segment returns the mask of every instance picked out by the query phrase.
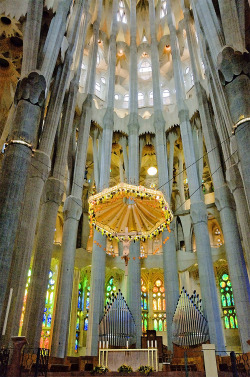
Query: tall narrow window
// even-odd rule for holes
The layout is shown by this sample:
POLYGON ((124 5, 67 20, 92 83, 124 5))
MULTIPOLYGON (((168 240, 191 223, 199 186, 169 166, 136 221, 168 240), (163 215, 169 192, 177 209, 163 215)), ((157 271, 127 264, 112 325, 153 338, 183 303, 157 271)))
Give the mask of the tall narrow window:
POLYGON ((78 291, 77 312, 76 332, 75 347, 75 352, 78 353, 79 345, 79 341, 81 329, 81 320, 83 315, 84 305, 84 293, 83 284, 79 282, 78 291))
POLYGON ((117 21, 120 22, 127 24, 127 19, 125 11, 125 5, 123 1, 119 1, 119 8, 117 14, 117 21))
POLYGON ((148 327, 148 297, 147 288, 145 284, 143 279, 141 279, 141 300, 142 318, 142 332, 144 333, 147 331, 148 327))
POLYGON ((160 18, 162 18, 166 16, 167 14, 167 2, 166 0, 162 0, 160 15, 160 18))
POLYGON ((231 282, 228 274, 224 273, 221 277, 219 281, 221 297, 221 302, 224 318, 224 322, 226 330, 227 329, 233 329, 238 328, 237 316, 235 311, 234 300, 231 282))
POLYGON ((117 290, 116 286, 114 284, 114 279, 115 278, 111 277, 108 282, 106 288, 106 302, 109 302, 112 298, 113 294, 116 294, 116 290, 117 290))
POLYGON ((44 312, 43 316, 42 329, 40 341, 40 348, 47 348, 47 350, 50 346, 50 339, 52 320, 53 311, 54 307, 55 287, 54 272, 50 270, 49 274, 49 278, 47 290, 46 295, 44 312))
POLYGON ((158 279, 155 282, 153 289, 153 304, 154 318, 153 322, 154 326, 154 330, 159 331, 166 331, 166 306, 165 295, 165 291, 162 280, 158 279))

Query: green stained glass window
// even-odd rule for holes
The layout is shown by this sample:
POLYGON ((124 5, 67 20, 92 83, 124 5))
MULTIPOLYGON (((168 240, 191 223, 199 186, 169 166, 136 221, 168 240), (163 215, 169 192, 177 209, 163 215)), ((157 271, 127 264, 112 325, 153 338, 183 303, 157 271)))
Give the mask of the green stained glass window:
POLYGON ((163 331, 163 324, 162 319, 159 319, 159 331, 163 331))
POLYGON ((225 318, 225 328, 228 329, 230 328, 229 321, 228 317, 226 315, 225 318))
POLYGON ((157 331, 158 331, 158 323, 157 319, 154 319, 154 330, 157 331))
POLYGON ((235 321, 233 316, 230 316, 230 326, 231 328, 235 328, 235 321))
POLYGON ((114 279, 112 276, 108 281, 106 287, 106 303, 110 301, 113 295, 116 294, 117 287, 114 284, 114 279))
POLYGON ((143 279, 141 279, 141 300, 142 318, 142 331, 144 334, 147 330, 148 322, 148 295, 147 288, 143 279))
POLYGON ((227 329, 231 329, 238 328, 237 319, 234 306, 233 290, 232 290, 230 278, 228 274, 223 274, 220 279, 219 286, 220 284, 221 300, 223 311, 225 324, 225 328, 227 329))

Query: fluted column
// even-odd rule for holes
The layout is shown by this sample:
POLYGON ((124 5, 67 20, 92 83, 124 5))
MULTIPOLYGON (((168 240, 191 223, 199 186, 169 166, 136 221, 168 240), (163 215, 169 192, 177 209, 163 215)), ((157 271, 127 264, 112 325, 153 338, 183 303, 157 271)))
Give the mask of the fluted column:
POLYGON ((0 200, 1 204, 0 209, 0 270, 1 279, 0 286, 0 316, 3 315, 3 305, 6 293, 14 245, 26 182, 31 161, 32 149, 36 147, 38 128, 41 116, 41 113, 45 97, 46 82, 43 76, 35 72, 31 72, 28 76, 23 78, 18 84, 15 96, 16 109, 13 117, 12 126, 9 135, 9 144, 4 155, 0 180, 0 200))
POLYGON ((233 47, 235 50, 243 52, 245 51, 245 47, 243 41, 240 28, 240 21, 238 17, 237 9, 235 0, 219 0, 218 3, 219 5, 222 24, 225 40, 226 45, 233 47))
MULTIPOLYGON (((105 269, 106 257, 106 236, 102 235, 100 232, 94 231, 94 241, 92 251, 91 282, 90 283, 91 288, 90 295, 89 324, 87 336, 87 340, 86 355, 97 355, 98 351, 99 331, 99 322, 103 314, 104 308, 105 269), (98 247, 99 243, 102 247, 98 247)), ((112 13, 112 21, 109 45, 109 56, 108 67, 109 65, 108 78, 107 107, 103 121, 103 128, 101 148, 99 187, 96 188, 101 191, 105 188, 109 187, 110 169, 112 147, 112 143, 114 119, 114 105, 115 83, 116 57, 116 45, 117 23, 117 18, 118 2, 113 2, 112 13)), ((102 0, 99 5, 102 6, 102 0)))
MULTIPOLYGON (((128 183, 134 185, 139 185, 139 134, 138 111, 138 97, 137 56, 136 33, 136 27, 137 23, 136 18, 136 0, 130 0, 130 51, 129 74, 129 110, 130 114, 129 118, 128 129, 129 134, 128 137, 128 152, 129 156, 128 163, 128 183)), ((136 325, 136 347, 141 348, 141 336, 142 332, 141 319, 141 265, 139 257, 140 255, 140 242, 137 241, 130 244, 130 258, 128 264, 127 293, 128 305, 133 315, 136 325)))
POLYGON ((62 0, 58 5, 56 13, 51 22, 45 43, 42 52, 39 57, 38 68, 40 69, 44 76, 48 85, 50 84, 51 79, 57 59, 65 33, 67 24, 67 18, 69 13, 70 7, 73 1, 71 0, 62 0))
POLYGON ((237 144, 243 183, 248 204, 249 209, 250 211, 250 155, 249 151, 250 145, 250 101, 249 97, 250 83, 250 79, 249 75, 245 74, 244 70, 248 63, 249 58, 249 54, 240 54, 231 48, 226 46, 222 50, 218 57, 218 65, 220 74, 220 78, 223 86, 225 94, 229 104, 229 108, 232 119, 234 123, 233 130, 237 144))
POLYGON ((126 180, 128 183, 128 163, 127 146, 127 138, 126 136, 122 136, 119 141, 122 147, 123 155, 123 159, 124 163, 125 173, 126 180))
POLYGON ((21 74, 22 77, 27 75, 31 71, 36 69, 37 65, 37 60, 39 44, 43 11, 43 0, 29 0, 28 7, 24 36, 23 47, 23 56, 21 74))
MULTIPOLYGON (((171 176, 172 172, 169 175, 167 156, 166 144, 165 123, 162 112, 162 101, 160 88, 159 69, 159 60, 158 45, 156 37, 155 20, 155 12, 154 1, 150 0, 149 3, 150 28, 151 36, 151 55, 152 67, 153 89, 154 113, 155 143, 158 169, 159 185, 160 189, 163 193, 169 204, 171 199, 171 194, 169 180, 169 176, 171 176)), ((179 289, 178 272, 176 248, 175 244, 174 227, 172 223, 170 226, 170 233, 166 229, 162 234, 163 241, 164 240, 169 237, 168 241, 163 244, 164 283, 166 295, 166 309, 167 327, 168 345, 169 349, 172 349, 172 320, 178 299, 179 295, 179 289)))
POLYGON ((67 345, 68 327, 70 312, 72 291, 77 234, 79 221, 82 211, 82 191, 84 182, 85 168, 91 120, 92 99, 94 91, 99 32, 101 12, 101 8, 99 3, 97 18, 93 26, 93 40, 90 55, 90 62, 88 75, 90 80, 86 90, 88 94, 83 104, 79 130, 75 165, 71 193, 67 198, 64 205, 65 220, 64 224, 62 246, 62 260, 59 289, 58 291, 52 345, 52 355, 59 357, 64 357, 67 351, 67 345))
MULTIPOLYGON (((13 305, 11 309, 14 313, 12 327, 11 331, 12 335, 17 335, 22 307, 22 300, 18 297, 23 297, 26 283, 27 272, 30 266, 30 262, 36 227, 36 223, 41 195, 46 177, 44 173, 45 168, 47 173, 50 169, 50 156, 52 145, 50 142, 45 151, 36 151, 36 173, 31 177, 27 183, 24 201, 24 208, 19 227, 16 239, 15 254, 15 266, 12 276, 10 286, 14 287, 14 299, 16 296, 16 305, 13 305), (22 268, 20 272, 20 264, 22 264, 22 268)), ((63 117, 61 131, 59 137, 59 146, 52 177, 51 176, 49 186, 53 185, 55 190, 58 189, 58 196, 62 195, 64 176, 70 137, 72 128, 77 93, 78 89, 82 57, 78 63, 78 68, 70 85, 63 117)), ((44 281, 47 282, 50 265, 50 256, 52 251, 55 225, 54 219, 48 225, 49 214, 42 210, 44 217, 40 217, 40 222, 38 230, 38 240, 36 253, 44 255, 44 240, 46 240, 47 267, 43 266, 44 270, 44 281), (47 239, 44 238, 44 225, 46 228, 47 239)), ((39 290, 42 303, 38 304, 36 300, 33 302, 30 294, 28 300, 32 305, 27 305, 25 317, 28 318, 22 332, 28 332, 29 342, 39 344, 39 340, 40 336, 33 331, 33 321, 41 330, 42 318, 38 313, 39 305, 44 306, 46 290, 46 284, 42 294, 38 281, 39 288, 34 288, 35 291, 39 290), (28 307, 33 308, 31 320, 28 307), (36 309, 38 318, 33 314, 36 309), (37 339, 32 337, 37 335, 37 339)), ((71 65, 76 44, 75 39, 78 40, 79 30, 84 37, 86 30, 86 25, 85 18, 81 18, 83 7, 80 1, 75 10, 76 22, 71 34, 71 39, 74 43, 69 48, 66 58, 71 65)), ((67 85, 64 82, 64 88, 60 94, 59 100, 53 101, 51 112, 50 122, 45 123, 45 127, 51 128, 51 121, 55 129, 60 116, 62 103, 67 85)), ((60 201, 55 206, 52 198, 53 211, 47 201, 45 206, 52 217, 51 218, 55 219, 60 201)), ((56 96, 63 78, 59 75, 52 96, 56 96)), ((82 55, 84 44, 84 38, 78 44, 77 56, 82 55)), ((36 282, 35 278, 36 274, 32 274, 30 290, 36 282)), ((39 264, 33 268, 42 267, 39 264)), ((66 63, 65 69, 69 68, 66 63)), ((67 77, 70 73, 66 73, 67 77)))
POLYGON ((167 141, 168 140, 170 145, 169 146, 169 159, 168 163, 169 179, 169 185, 170 193, 172 193, 173 177, 173 170, 174 152, 174 146, 175 142, 177 139, 177 135, 174 133, 170 132, 167 137, 167 141))
POLYGON ((195 234, 197 249, 197 254, 202 297, 206 316, 209 324, 210 341, 215 344, 217 349, 223 351, 225 347, 222 328, 214 274, 212 256, 207 224, 207 212, 206 207, 201 197, 199 180, 194 151, 191 126, 189 119, 189 112, 184 100, 185 98, 185 93, 182 86, 183 79, 182 72, 180 68, 180 55, 177 36, 170 2, 167 2, 167 19, 170 32, 170 40, 173 63, 174 74, 178 112, 180 123, 181 134, 188 178, 191 204, 191 208, 190 212, 195 234))

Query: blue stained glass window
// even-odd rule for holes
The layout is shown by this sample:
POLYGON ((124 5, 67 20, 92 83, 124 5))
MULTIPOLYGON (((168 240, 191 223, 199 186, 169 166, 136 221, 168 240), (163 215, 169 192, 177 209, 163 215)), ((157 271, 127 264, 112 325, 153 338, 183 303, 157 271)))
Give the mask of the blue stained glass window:
POLYGON ((148 300, 144 299, 144 305, 143 309, 146 310, 147 310, 147 301, 148 300))
POLYGON ((51 322, 52 318, 50 313, 47 318, 47 326, 50 327, 51 326, 51 322))
POLYGON ((45 327, 46 323, 46 314, 43 314, 43 321, 42 326, 45 327))
POLYGON ((89 309, 89 297, 87 297, 86 302, 86 309, 89 309))
POLYGON ((88 318, 85 318, 84 325, 84 330, 87 331, 88 329, 88 318))

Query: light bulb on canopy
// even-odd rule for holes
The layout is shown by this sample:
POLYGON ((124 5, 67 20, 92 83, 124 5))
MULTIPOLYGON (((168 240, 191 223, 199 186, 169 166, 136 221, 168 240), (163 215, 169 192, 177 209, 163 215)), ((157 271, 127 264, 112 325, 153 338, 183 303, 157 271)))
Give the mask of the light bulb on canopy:
POLYGON ((147 173, 151 176, 152 176, 156 175, 157 171, 157 168, 152 166, 153 167, 150 167, 148 168, 147 173))

